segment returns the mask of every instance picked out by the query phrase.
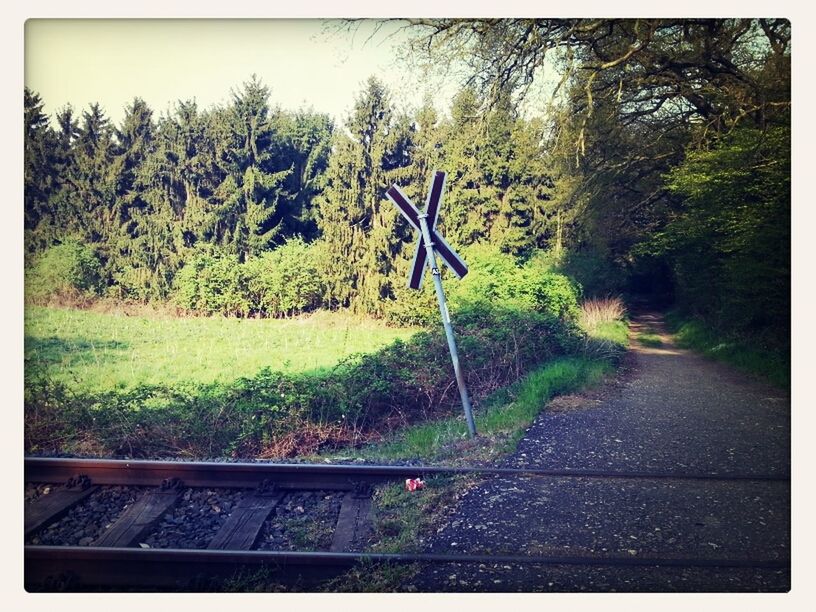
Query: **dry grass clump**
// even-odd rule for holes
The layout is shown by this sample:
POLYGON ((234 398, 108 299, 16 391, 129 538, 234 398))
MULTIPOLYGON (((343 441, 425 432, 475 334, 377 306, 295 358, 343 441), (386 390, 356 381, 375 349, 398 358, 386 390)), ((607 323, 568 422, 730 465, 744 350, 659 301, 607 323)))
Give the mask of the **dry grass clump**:
POLYGON ((610 297, 589 299, 582 303, 579 318, 579 324, 584 330, 591 331, 596 329, 604 324, 624 320, 626 316, 626 308, 620 296, 612 296, 610 297))

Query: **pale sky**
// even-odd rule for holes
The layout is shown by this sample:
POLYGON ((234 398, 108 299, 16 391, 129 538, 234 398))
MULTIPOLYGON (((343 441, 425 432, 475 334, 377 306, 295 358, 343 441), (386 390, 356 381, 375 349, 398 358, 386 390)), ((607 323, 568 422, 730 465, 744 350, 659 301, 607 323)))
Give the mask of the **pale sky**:
POLYGON ((69 102, 77 111, 87 109, 89 102, 99 102, 111 119, 118 124, 124 113, 124 108, 136 96, 143 98, 158 116, 179 99, 195 98, 202 108, 230 100, 230 88, 237 88, 255 72, 271 90, 271 102, 291 111, 303 107, 331 114, 339 126, 350 109, 365 80, 372 74, 382 79, 389 87, 397 106, 418 106, 427 88, 434 92, 437 108, 446 110, 457 84, 437 80, 429 85, 422 85, 417 74, 396 63, 396 48, 404 39, 396 23, 385 24, 369 41, 375 22, 364 22, 355 36, 324 32, 325 20, 136 20, 31 20, 25 23, 25 85, 41 95, 49 116, 69 102))

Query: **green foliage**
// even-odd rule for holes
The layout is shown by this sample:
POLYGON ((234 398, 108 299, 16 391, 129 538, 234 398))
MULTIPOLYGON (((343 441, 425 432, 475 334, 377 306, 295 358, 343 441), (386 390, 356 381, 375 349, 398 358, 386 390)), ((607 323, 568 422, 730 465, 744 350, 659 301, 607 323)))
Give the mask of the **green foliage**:
POLYGON ((507 95, 486 112, 472 89, 464 89, 453 99, 451 111, 452 121, 438 128, 444 136, 440 162, 441 168, 449 172, 446 206, 441 225, 452 244, 469 245, 479 242, 488 242, 505 252, 520 255, 529 253, 531 249, 545 246, 554 233, 553 218, 550 202, 553 195, 552 170, 541 145, 544 135, 544 125, 539 120, 523 120, 507 95))
POLYGON ((780 125, 761 130, 747 127, 735 130, 711 148, 689 153, 685 162, 668 175, 668 188, 683 197, 683 205, 664 229, 645 242, 641 249, 646 254, 667 258, 671 262, 675 277, 678 304, 693 314, 707 320, 715 327, 739 333, 763 334, 773 330, 783 347, 789 342, 790 310, 790 126, 780 125))
POLYGON ((247 287, 248 281, 246 271, 239 263, 236 255, 214 251, 210 253, 198 253, 176 275, 176 290, 175 299, 179 306, 186 309, 207 314, 220 314, 238 316, 246 316, 251 310, 247 287))
MULTIPOLYGON (((462 250, 461 256, 468 262, 469 272, 461 281, 451 280, 446 283, 446 290, 451 306, 455 309, 472 304, 482 302, 486 304, 500 303, 505 304, 512 303, 518 295, 518 286, 521 274, 517 259, 511 255, 502 252, 499 247, 486 244, 475 244, 462 250)), ((430 276, 426 276, 425 284, 432 285, 430 276)))
POLYGON ((319 303, 324 291, 312 247, 304 243, 302 239, 296 238, 288 241, 274 250, 266 252, 259 257, 247 261, 244 266, 248 279, 248 288, 252 309, 274 316, 286 315, 290 316, 314 309, 319 303))
POLYGON ((578 301, 580 294, 580 289, 575 282, 564 275, 559 273, 542 271, 534 265, 528 265, 523 268, 517 292, 521 299, 530 302, 533 308, 540 312, 550 313, 560 318, 573 321, 577 318, 579 311, 578 301))
MULTIPOLYGON (((135 97, 119 126, 113 126, 96 103, 77 118, 70 106, 57 113, 58 130, 50 128, 39 95, 25 91, 26 159, 26 250, 36 253, 73 235, 96 248, 103 264, 102 277, 106 295, 127 300, 163 301, 172 293, 176 272, 198 252, 212 246, 243 261, 250 255, 258 255, 300 233, 314 239, 316 233, 311 201, 323 187, 333 126, 328 116, 303 111, 288 113, 269 106, 269 90, 254 77, 234 92, 229 104, 202 111, 194 101, 179 101, 172 110, 156 119, 144 101, 135 97)), ((233 304, 232 310, 242 310, 241 304, 233 304)))
POLYGON ((38 302, 46 301, 51 297, 60 298, 69 300, 98 293, 100 286, 101 263, 93 248, 74 239, 69 239, 61 244, 51 247, 35 258, 26 275, 26 295, 28 299, 38 302))
POLYGON ((312 310, 319 305, 323 292, 323 282, 318 266, 319 258, 314 255, 315 247, 308 245, 299 238, 295 238, 272 250, 241 264, 236 256, 219 249, 200 249, 178 273, 175 278, 175 301, 182 308, 207 315, 246 316, 253 313, 272 317, 291 316, 312 310))
MULTIPOLYGON (((281 440, 310 424, 345 432, 348 440, 353 432, 385 431, 402 424, 458 412, 459 404, 443 331, 420 332, 407 341, 397 341, 375 353, 351 358, 327 372, 299 375, 264 369, 254 376, 226 384, 146 385, 120 391, 69 393, 63 384, 53 384, 39 369, 27 368, 27 418, 26 450, 71 451, 92 443, 95 452, 152 455, 254 455, 268 448, 280 448, 281 440), (64 424, 67 437, 54 437, 55 410, 64 424)), ((544 362, 581 349, 581 335, 552 316, 516 310, 473 308, 454 317, 467 386, 476 406, 486 396, 544 362)))
POLYGON ((564 275, 553 272, 547 254, 537 253, 522 265, 517 259, 503 252, 497 247, 485 245, 476 245, 465 250, 471 272, 459 283, 450 288, 451 304, 464 305, 477 302, 510 304, 574 322, 578 312, 579 287, 564 275))
POLYGON ((385 302, 392 294, 392 272, 402 247, 401 239, 407 228, 397 231, 398 214, 394 206, 385 199, 385 190, 398 178, 409 162, 409 129, 406 118, 395 116, 387 89, 378 79, 370 78, 358 98, 346 123, 349 135, 337 133, 327 173, 326 189, 318 199, 318 226, 322 234, 322 246, 327 306, 350 306, 358 311, 382 315, 385 302))
POLYGON ((25 226, 26 230, 34 230, 41 221, 48 223, 50 214, 49 201, 59 189, 60 151, 57 134, 49 127, 48 117, 43 111, 44 104, 39 95, 25 88, 24 93, 24 127, 25 131, 24 150, 24 198, 25 226))
MULTIPOLYGON (((462 249, 462 256, 468 262, 469 272, 464 278, 458 281, 450 275, 445 283, 445 289, 451 312, 456 312, 473 306, 499 304, 550 315, 574 322, 579 312, 578 302, 580 287, 565 276, 553 271, 548 254, 537 252, 524 263, 496 246, 485 244, 476 244, 462 249)), ((427 324, 438 319, 438 309, 432 281, 429 275, 425 278, 421 291, 415 291, 405 288, 398 288, 396 301, 388 310, 389 320, 405 324, 427 324)))
POLYGON ((194 101, 179 101, 171 111, 156 118, 144 101, 134 97, 120 126, 113 126, 95 104, 76 121, 69 107, 59 115, 60 131, 51 130, 38 96, 26 90, 27 160, 27 247, 34 253, 62 238, 67 229, 96 247, 101 257, 106 295, 124 300, 163 301, 183 286, 181 303, 200 311, 244 314, 261 310, 277 315, 316 305, 310 297, 305 305, 239 297, 242 278, 224 278, 228 264, 220 260, 205 266, 221 276, 196 288, 192 279, 203 273, 202 252, 233 256, 240 264, 265 257, 265 253, 299 235, 320 245, 311 252, 321 280, 320 307, 351 307, 358 312, 386 316, 395 305, 397 320, 421 320, 433 304, 432 294, 404 307, 394 303, 413 254, 414 233, 383 194, 395 181, 421 206, 432 169, 448 170, 449 181, 439 228, 457 248, 487 243, 517 257, 561 239, 563 198, 551 204, 557 194, 543 146, 545 126, 541 121, 522 119, 508 95, 493 109, 482 109, 473 91, 464 89, 455 99, 451 120, 439 116, 429 100, 412 116, 397 111, 384 85, 372 77, 363 87, 341 133, 326 116, 308 112, 285 112, 270 105, 270 91, 254 76, 233 92, 228 104, 201 110, 194 101))

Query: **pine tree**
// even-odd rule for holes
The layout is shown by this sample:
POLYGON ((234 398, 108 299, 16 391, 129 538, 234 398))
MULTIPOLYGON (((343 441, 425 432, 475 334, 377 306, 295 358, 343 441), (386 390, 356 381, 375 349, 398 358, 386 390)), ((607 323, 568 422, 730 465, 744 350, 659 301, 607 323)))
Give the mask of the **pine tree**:
POLYGON ((299 111, 295 113, 282 112, 273 117, 272 124, 276 135, 275 168, 279 170, 292 169, 283 184, 282 200, 287 214, 281 219, 281 232, 288 236, 299 235, 308 240, 314 240, 318 234, 316 219, 317 215, 313 202, 325 185, 334 129, 333 122, 329 116, 308 111, 299 111))
POLYGON ((216 194, 222 206, 221 214, 227 219, 232 231, 232 248, 242 261, 247 255, 258 255, 272 246, 276 239, 280 239, 281 220, 286 211, 279 209, 283 181, 289 175, 290 169, 275 171, 272 149, 274 136, 270 121, 269 90, 254 76, 240 91, 233 92, 233 105, 220 116, 222 123, 222 135, 226 140, 225 154, 222 159, 227 176, 218 188, 216 194))
MULTIPOLYGON (((120 226, 122 208, 116 192, 121 163, 117 158, 113 129, 100 106, 95 103, 89 106, 89 110, 83 112, 76 138, 71 149, 73 160, 69 167, 66 178, 72 189, 70 201, 75 218, 76 229, 83 240, 94 245, 103 258, 103 263, 110 264, 111 247, 120 226)), ((110 274, 110 269, 106 265, 104 274, 110 274)))
POLYGON ((57 179, 52 152, 57 138, 49 125, 48 118, 43 111, 43 103, 39 95, 25 88, 24 93, 24 178, 25 229, 33 230, 43 218, 49 216, 48 202, 55 190, 57 179))
POLYGON ((324 266, 328 302, 340 305, 351 305, 357 310, 378 314, 383 313, 386 300, 393 296, 392 288, 394 263, 404 245, 396 228, 397 210, 384 197, 385 190, 410 164, 410 142, 406 123, 395 120, 386 88, 376 78, 370 78, 357 99, 345 126, 349 134, 337 133, 328 172, 326 188, 319 200, 318 225, 322 233, 324 266))

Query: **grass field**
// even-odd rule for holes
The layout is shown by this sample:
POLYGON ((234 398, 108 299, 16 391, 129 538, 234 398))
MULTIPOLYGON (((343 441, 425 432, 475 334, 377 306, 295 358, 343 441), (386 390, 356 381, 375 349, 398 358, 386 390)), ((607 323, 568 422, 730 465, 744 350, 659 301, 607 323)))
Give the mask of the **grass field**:
POLYGON ((251 376, 264 367, 292 373, 331 367, 344 357, 358 352, 370 352, 399 338, 408 338, 414 331, 410 329, 389 328, 377 322, 341 313, 321 312, 309 317, 288 320, 250 319, 145 317, 67 309, 27 307, 25 317, 25 361, 27 369, 45 369, 52 378, 69 383, 71 387, 84 390, 108 390, 129 388, 140 384, 228 382, 243 376, 251 376))

